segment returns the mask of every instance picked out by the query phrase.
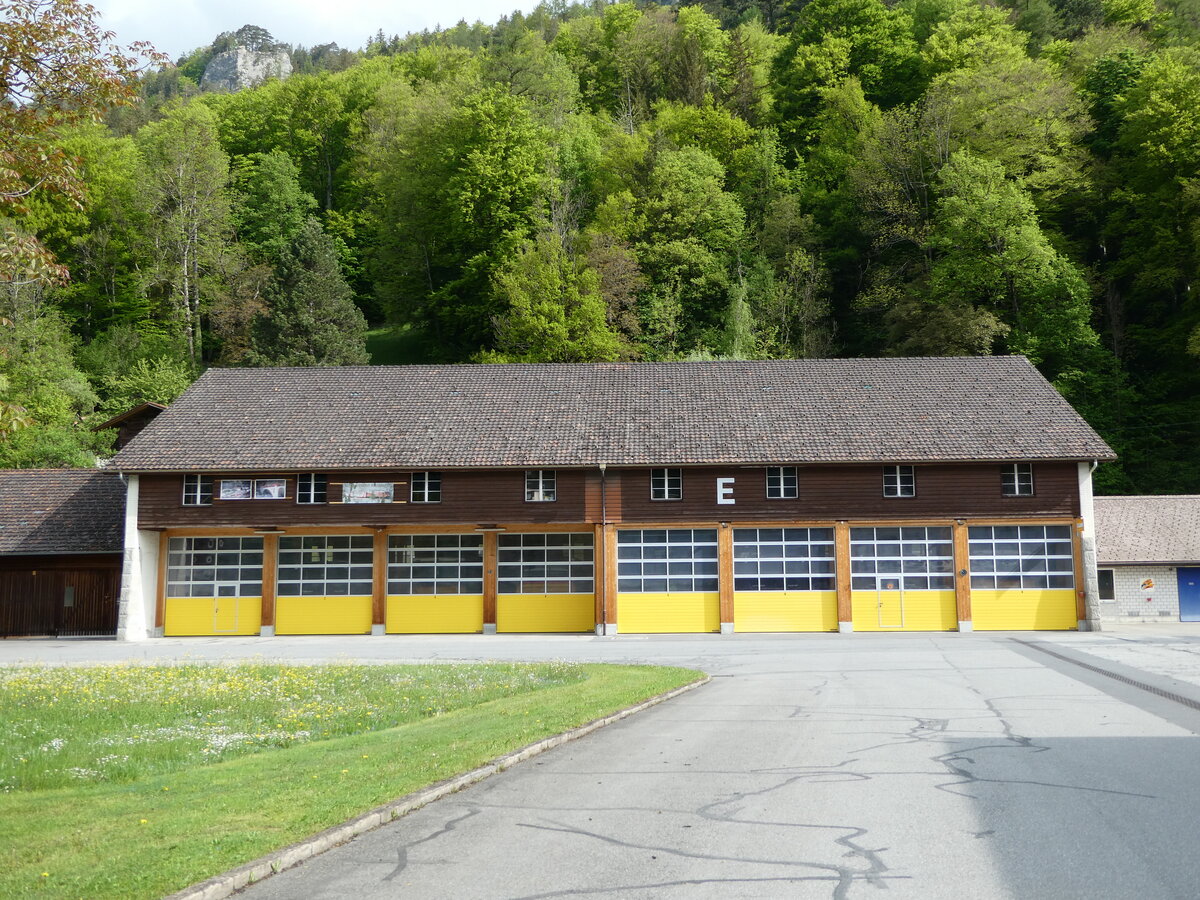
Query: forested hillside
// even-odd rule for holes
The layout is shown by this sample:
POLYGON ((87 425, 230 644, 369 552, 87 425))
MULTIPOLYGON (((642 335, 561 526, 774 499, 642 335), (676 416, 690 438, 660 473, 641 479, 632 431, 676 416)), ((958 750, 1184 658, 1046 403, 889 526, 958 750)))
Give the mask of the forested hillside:
POLYGON ((0 288, 0 466, 79 463, 104 446, 87 428, 142 399, 170 401, 206 366, 366 363, 367 326, 397 326, 408 361, 527 361, 1020 353, 1029 356, 1122 456, 1097 474, 1102 492, 1200 492, 1200 302, 1193 291, 1200 251, 1200 1, 1020 0, 1008 7, 972 0, 718 0, 681 7, 598 2, 552 5, 496 23, 373 40, 359 52, 293 49, 299 75, 232 94, 199 94, 196 85, 210 46, 142 79, 142 104, 113 110, 105 123, 60 129, 59 145, 77 160, 87 192, 81 204, 54 190, 38 190, 9 223, 46 246, 71 279, 13 278, 0 288))

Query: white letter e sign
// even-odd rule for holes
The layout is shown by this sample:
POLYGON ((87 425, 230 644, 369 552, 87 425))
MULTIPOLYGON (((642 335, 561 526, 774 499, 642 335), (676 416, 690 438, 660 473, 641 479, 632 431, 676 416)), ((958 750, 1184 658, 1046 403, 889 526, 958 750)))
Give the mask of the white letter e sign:
POLYGON ((731 477, 722 477, 716 479, 716 491, 717 497, 715 502, 719 505, 733 505, 737 502, 733 496, 733 487, 735 479, 731 477))

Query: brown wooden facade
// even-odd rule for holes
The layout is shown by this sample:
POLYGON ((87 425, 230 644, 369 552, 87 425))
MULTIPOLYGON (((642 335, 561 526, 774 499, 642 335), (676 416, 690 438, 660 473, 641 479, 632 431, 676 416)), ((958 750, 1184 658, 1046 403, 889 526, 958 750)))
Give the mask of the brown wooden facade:
POLYGON ((524 501, 524 470, 442 470, 440 502, 408 503, 410 471, 330 472, 327 504, 296 503, 296 473, 211 473, 215 483, 223 479, 286 478, 285 499, 219 500, 204 506, 183 506, 183 474, 145 474, 141 476, 138 528, 237 526, 363 525, 368 526, 503 523, 544 524, 588 523, 765 522, 970 518, 1076 517, 1080 514, 1076 463, 1047 462, 1034 464, 1034 495, 1009 497, 1002 495, 999 463, 916 465, 916 496, 884 498, 880 465, 799 466, 797 499, 766 499, 765 467, 699 467, 683 469, 683 491, 681 500, 651 500, 649 469, 561 469, 556 471, 557 499, 551 502, 524 501), (348 482, 392 482, 395 486, 395 502, 375 504, 341 503, 341 485, 348 482), (733 504, 717 504, 716 485, 718 479, 732 479, 733 504))
POLYGON ((0 637, 51 636, 103 636, 116 634, 118 606, 117 600, 121 570, 121 554, 81 554, 65 556, 0 556, 0 637))

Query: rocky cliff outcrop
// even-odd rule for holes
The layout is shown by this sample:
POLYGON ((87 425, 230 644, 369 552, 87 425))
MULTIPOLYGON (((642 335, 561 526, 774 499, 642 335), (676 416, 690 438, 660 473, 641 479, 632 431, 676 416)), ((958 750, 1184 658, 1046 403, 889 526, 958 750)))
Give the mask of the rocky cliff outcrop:
POLYGON ((293 71, 287 50, 253 50, 239 46, 214 56, 205 68, 201 82, 202 91, 233 92, 260 84, 268 78, 286 79, 293 71))

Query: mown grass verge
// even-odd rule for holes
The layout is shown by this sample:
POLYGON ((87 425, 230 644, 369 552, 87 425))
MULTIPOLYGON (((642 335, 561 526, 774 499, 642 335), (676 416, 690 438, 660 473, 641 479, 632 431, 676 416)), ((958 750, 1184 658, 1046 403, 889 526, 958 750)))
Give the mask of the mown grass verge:
POLYGON ((333 736, 278 748, 257 748, 246 755, 207 764, 193 760, 173 771, 162 771, 128 780, 34 790, 12 790, 0 795, 0 897, 158 898, 342 822, 366 810, 478 766, 519 747, 567 730, 701 677, 695 671, 665 668, 588 665, 566 667, 578 676, 510 690, 508 695, 443 710, 393 727, 333 736))

